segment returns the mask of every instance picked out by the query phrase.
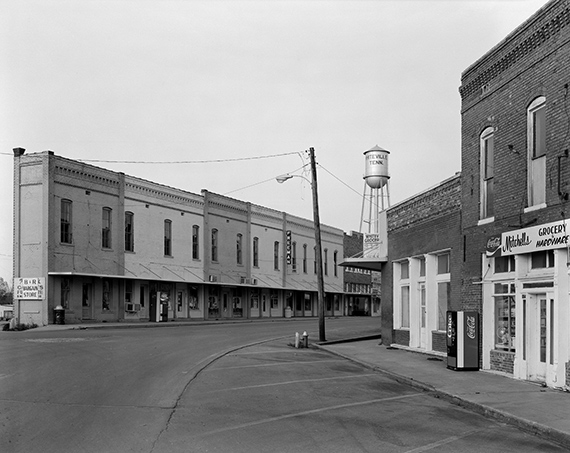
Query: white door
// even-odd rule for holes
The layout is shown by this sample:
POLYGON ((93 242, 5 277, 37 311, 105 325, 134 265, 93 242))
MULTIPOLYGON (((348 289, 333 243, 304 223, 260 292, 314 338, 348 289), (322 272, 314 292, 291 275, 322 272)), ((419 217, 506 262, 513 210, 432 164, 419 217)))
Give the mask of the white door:
POLYGON ((553 294, 543 293, 541 294, 529 294, 527 299, 523 299, 523 322, 524 326, 523 357, 527 365, 527 379, 532 381, 545 382, 547 365, 553 364, 554 356, 554 351, 553 347, 554 339, 553 325, 554 315, 554 299, 553 294))
POLYGON ((426 291, 426 287, 425 283, 420 283, 418 291, 419 291, 420 311, 420 348, 427 349, 428 344, 427 337, 427 324, 426 291))

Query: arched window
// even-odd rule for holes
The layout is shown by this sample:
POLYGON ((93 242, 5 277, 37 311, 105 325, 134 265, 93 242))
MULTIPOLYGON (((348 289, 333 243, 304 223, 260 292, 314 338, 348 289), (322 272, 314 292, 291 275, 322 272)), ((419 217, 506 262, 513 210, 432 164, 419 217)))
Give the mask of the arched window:
POLYGON ((131 212, 125 212, 125 251, 134 252, 134 214, 131 212))
POLYGON ((242 244, 243 236, 240 232, 236 237, 236 262, 239 266, 243 264, 242 244))
POLYGON ((481 164, 480 173, 481 183, 480 196, 480 218, 483 219, 489 218, 494 216, 494 127, 487 127, 482 133, 480 137, 480 160, 481 164))
POLYGON ((527 110, 527 139, 528 161, 528 207, 537 206, 545 203, 546 199, 546 104, 546 99, 543 95, 533 101, 529 106, 527 110))
POLYGON ((218 261, 218 230, 216 229, 212 229, 211 236, 211 260, 214 261, 218 261))
POLYGON ((192 258, 196 260, 198 260, 200 255, 199 254, 199 235, 200 227, 197 225, 193 225, 192 230, 192 258))
POLYGON ((171 256, 172 254, 172 224, 171 220, 166 219, 164 222, 164 255, 167 256, 171 256))

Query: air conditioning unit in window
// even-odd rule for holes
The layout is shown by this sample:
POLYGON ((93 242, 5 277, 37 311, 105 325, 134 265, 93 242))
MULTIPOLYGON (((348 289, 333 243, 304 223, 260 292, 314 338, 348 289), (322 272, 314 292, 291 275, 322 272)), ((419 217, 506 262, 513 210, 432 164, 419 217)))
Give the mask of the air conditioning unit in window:
POLYGON ((256 278, 252 278, 251 280, 251 284, 253 285, 257 285, 257 280, 256 278))
POLYGON ((134 305, 136 304, 130 303, 126 303, 125 307, 125 311, 130 312, 134 312, 135 310, 134 305))
POLYGON ((209 275, 209 282, 216 282, 218 281, 218 277, 215 275, 209 275))
POLYGON ((141 304, 134 304, 134 310, 136 311, 140 311, 141 309, 141 304))
POLYGON ((249 278, 244 277, 240 277, 240 283, 243 284, 251 284, 251 279, 249 278))

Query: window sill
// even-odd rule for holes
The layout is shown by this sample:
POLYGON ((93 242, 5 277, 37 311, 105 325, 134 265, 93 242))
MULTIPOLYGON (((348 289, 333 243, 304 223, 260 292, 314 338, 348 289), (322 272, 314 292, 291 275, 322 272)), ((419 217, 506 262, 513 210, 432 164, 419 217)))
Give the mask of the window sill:
POLYGON ((477 224, 479 226, 487 224, 492 223, 495 221, 495 217, 493 216, 494 217, 483 218, 485 219, 480 219, 477 224))
POLYGON ((526 213, 542 209, 547 207, 546 203, 541 203, 541 204, 528 207, 524 208, 524 211, 522 212, 526 213))

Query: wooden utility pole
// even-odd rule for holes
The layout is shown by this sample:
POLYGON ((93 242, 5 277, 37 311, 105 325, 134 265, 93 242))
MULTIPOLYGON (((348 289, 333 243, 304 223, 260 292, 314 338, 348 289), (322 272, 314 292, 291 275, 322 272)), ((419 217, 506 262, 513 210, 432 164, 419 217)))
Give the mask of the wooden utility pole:
POLYGON ((316 166, 314 148, 309 149, 311 165, 313 205, 314 227, 315 231, 316 253, 318 296, 318 308, 319 330, 319 341, 323 342, 326 341, 325 328, 325 296, 323 274, 322 246, 318 199, 317 178, 316 166))

